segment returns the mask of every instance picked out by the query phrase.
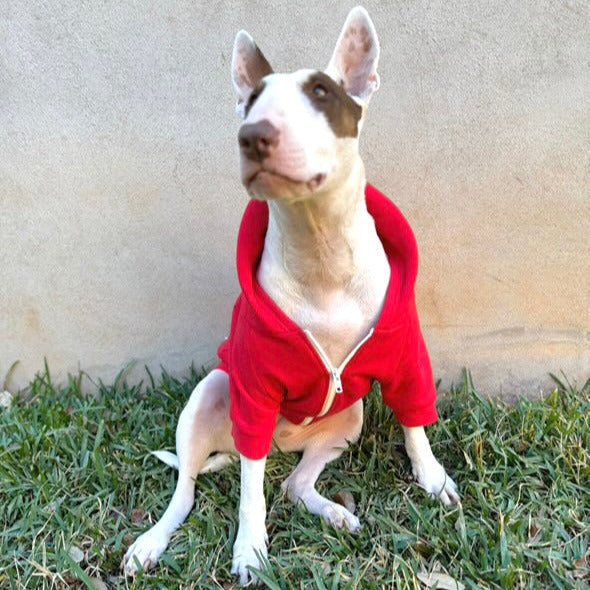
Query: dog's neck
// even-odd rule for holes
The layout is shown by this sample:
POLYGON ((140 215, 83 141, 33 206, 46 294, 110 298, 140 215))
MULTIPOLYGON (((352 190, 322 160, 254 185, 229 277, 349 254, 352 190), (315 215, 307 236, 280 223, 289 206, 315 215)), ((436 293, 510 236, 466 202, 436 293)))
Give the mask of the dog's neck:
POLYGON ((278 201, 269 201, 269 223, 263 256, 263 264, 270 264, 274 269, 281 268, 285 278, 293 285, 297 285, 304 291, 319 289, 343 289, 353 278, 357 269, 357 253, 366 239, 364 232, 368 215, 364 200, 365 178, 363 165, 359 158, 358 164, 348 178, 333 191, 328 191, 306 200, 289 203, 278 201))
POLYGON ((284 313, 303 329, 311 331, 334 366, 338 366, 378 319, 385 296, 390 274, 389 264, 373 220, 366 207, 364 166, 358 158, 345 181, 337 183, 338 188, 325 194, 318 194, 308 200, 290 204, 276 201, 269 202, 269 223, 262 256, 257 274, 258 282, 284 313))

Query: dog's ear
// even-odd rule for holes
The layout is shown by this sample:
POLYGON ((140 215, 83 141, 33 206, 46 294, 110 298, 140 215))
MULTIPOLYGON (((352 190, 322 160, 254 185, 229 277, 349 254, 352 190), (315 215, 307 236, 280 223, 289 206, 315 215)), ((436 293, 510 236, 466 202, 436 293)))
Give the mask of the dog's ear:
POLYGON ((235 40, 232 57, 231 72, 232 81, 238 97, 238 101, 236 109, 239 115, 243 118, 245 117, 245 106, 252 91, 258 84, 263 77, 274 72, 272 68, 250 35, 246 31, 242 30, 237 33, 235 40))
POLYGON ((379 77, 377 73, 377 67, 379 56, 379 44, 375 28, 367 12, 363 7, 357 6, 351 10, 340 34, 333 55, 325 72, 338 82, 342 84, 347 93, 359 99, 364 103, 368 103, 371 96, 379 87, 379 77))

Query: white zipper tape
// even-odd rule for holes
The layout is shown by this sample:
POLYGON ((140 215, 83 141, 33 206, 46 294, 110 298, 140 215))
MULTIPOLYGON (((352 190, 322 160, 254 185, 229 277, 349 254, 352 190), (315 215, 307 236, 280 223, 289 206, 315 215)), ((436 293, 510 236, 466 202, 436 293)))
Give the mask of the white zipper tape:
MULTIPOLYGON (((331 377, 329 386, 323 406, 320 412, 316 417, 322 417, 329 411, 333 404, 336 395, 343 392, 341 376, 345 368, 359 350, 373 335, 374 330, 372 327, 367 335, 359 342, 347 356, 338 368, 334 367, 329 358, 318 342, 309 330, 303 330, 306 336, 316 351, 326 368, 331 377)), ((309 424, 315 417, 307 417, 303 422, 304 425, 309 424)))

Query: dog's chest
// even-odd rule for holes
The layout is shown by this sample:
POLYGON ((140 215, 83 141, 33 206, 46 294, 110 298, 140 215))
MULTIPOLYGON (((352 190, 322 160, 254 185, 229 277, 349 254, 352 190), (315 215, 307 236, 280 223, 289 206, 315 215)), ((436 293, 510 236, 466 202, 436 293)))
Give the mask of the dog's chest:
POLYGON ((387 294, 390 273, 389 264, 382 250, 375 253, 373 260, 362 269, 358 269, 350 283, 341 288, 328 288, 321 285, 303 286, 294 282, 282 268, 269 265, 262 265, 258 274, 259 283, 283 312, 303 330, 311 333, 334 366, 338 366, 347 356, 367 335, 377 322, 387 294))

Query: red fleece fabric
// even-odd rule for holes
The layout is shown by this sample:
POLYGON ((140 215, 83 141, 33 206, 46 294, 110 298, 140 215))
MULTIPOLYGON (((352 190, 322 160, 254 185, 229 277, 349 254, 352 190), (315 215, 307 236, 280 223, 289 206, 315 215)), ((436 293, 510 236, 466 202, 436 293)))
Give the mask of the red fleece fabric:
MULTIPOLYGON (((230 375, 232 433, 238 452, 251 459, 260 459, 269 453, 278 414, 299 425, 306 417, 320 414, 328 391, 331 377, 318 354, 300 327, 284 314, 257 282, 256 273, 262 253, 268 222, 268 206, 265 202, 251 201, 246 208, 239 232, 237 252, 238 275, 242 291, 233 310, 230 336, 217 351, 222 363, 217 367, 230 375)), ((341 411, 369 393, 374 381, 380 382, 383 400, 393 411, 398 421, 405 426, 425 426, 438 420, 435 404, 436 392, 429 357, 420 328, 414 293, 418 264, 417 244, 410 226, 396 206, 372 186, 367 185, 365 193, 368 211, 373 217, 391 267, 391 277, 383 310, 370 339, 358 350, 341 374, 343 392, 336 395, 330 411, 321 419, 341 411)))

